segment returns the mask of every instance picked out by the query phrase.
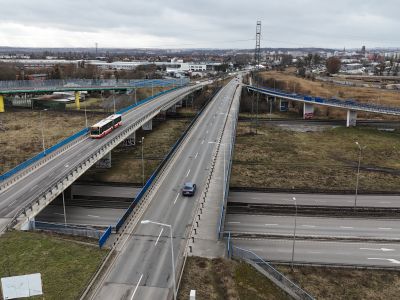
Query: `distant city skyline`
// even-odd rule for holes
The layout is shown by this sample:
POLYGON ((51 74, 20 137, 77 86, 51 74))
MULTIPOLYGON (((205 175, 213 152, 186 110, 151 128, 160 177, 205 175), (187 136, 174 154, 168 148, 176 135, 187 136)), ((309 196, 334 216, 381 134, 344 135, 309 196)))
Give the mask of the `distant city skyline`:
POLYGON ((397 30, 400 26, 398 15, 398 2, 394 0, 377 1, 359 0, 348 1, 344 0, 331 1, 323 0, 297 0, 289 1, 255 0, 245 1, 225 0, 213 1, 209 0, 195 1, 171 0, 125 1, 121 0, 107 1, 98 0, 92 1, 62 0, 58 1, 42 0, 33 1, 21 0, 2 0, 2 17, 0 21, 0 46, 23 47, 87 47, 94 48, 97 42, 99 48, 178 48, 251 49, 255 43, 255 27, 257 19, 262 21, 262 34, 261 47, 285 48, 316 47, 341 49, 346 48, 360 48, 363 44, 368 48, 383 47, 400 47, 400 42, 397 38, 397 30))

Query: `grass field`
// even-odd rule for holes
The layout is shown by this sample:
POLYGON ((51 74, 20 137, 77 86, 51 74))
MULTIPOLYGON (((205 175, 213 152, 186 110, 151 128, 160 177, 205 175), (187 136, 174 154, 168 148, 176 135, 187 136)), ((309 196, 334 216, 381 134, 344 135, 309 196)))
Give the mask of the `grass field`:
MULTIPOLYGON (((91 277, 94 273, 107 253, 105 250, 100 250, 97 246, 93 246, 77 242, 73 240, 65 240, 44 234, 40 233, 24 232, 12 231, 0 236, 0 277, 12 276, 36 273, 41 273, 43 285, 44 299, 51 300, 66 299, 77 299, 88 283, 91 277)), ((42 297, 35 297, 35 299, 42 299, 42 297)))
POLYGON ((362 155, 359 188, 363 191, 400 191, 400 178, 395 172, 400 172, 400 135, 396 132, 382 132, 375 129, 362 127, 349 128, 339 127, 322 131, 310 132, 297 132, 266 124, 260 124, 257 135, 249 133, 249 122, 240 122, 238 127, 231 181, 231 187, 257 187, 291 189, 291 188, 353 190, 355 186, 359 151, 355 142, 358 141, 364 148, 362 155))
MULTIPOLYGON (((198 300, 209 299, 213 300, 231 299, 250 300, 267 299, 277 300, 290 298, 261 274, 246 263, 223 259, 210 259, 195 257, 189 257, 186 264, 182 279, 178 296, 179 300, 187 299, 191 289, 196 289, 196 295, 198 300)), ((389 270, 376 270, 318 267, 295 267, 294 272, 287 266, 275 266, 280 271, 317 299, 332 300, 339 300, 343 299, 356 300, 368 299, 373 300, 397 299, 400 291, 400 272, 389 270)))
POLYGON ((184 300, 189 299, 189 294, 191 289, 196 289, 196 299, 201 300, 258 300, 265 299, 278 300, 289 299, 285 294, 270 281, 249 265, 230 260, 220 259, 209 259, 197 257, 188 257, 183 275, 178 297, 179 300, 184 300))
MULTIPOLYGON (((4 130, 0 130, 0 174, 1 174, 12 168, 38 153, 43 151, 42 142, 41 124, 39 112, 35 111, 15 111, 13 112, 7 112, 0 114, 0 119, 4 130)), ((62 112, 46 111, 41 113, 43 125, 43 131, 45 139, 45 147, 47 148, 77 132, 85 127, 85 119, 84 114, 65 114, 62 112)), ((107 115, 92 114, 88 111, 88 125, 102 119, 107 115)))
POLYGON ((369 299, 374 300, 398 299, 400 291, 400 272, 396 271, 370 270, 361 270, 338 268, 308 267, 296 267, 293 274, 288 266, 279 266, 278 269, 301 286, 317 299, 332 300, 340 299, 357 300, 369 299))

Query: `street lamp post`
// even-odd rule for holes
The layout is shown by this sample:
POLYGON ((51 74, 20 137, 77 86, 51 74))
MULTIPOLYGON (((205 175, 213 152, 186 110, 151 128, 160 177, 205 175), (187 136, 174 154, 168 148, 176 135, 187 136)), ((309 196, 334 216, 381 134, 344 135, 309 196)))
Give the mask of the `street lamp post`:
POLYGON ((297 205, 296 198, 294 197, 292 198, 295 204, 295 220, 294 227, 293 240, 292 251, 291 266, 292 272, 294 268, 294 259, 295 243, 296 237, 297 219, 297 205))
MULTIPOLYGON (((39 112, 40 118, 41 128, 42 140, 42 144, 44 156, 46 156, 45 140, 44 135, 44 131, 42 117, 42 111, 39 112)), ((47 111, 47 109, 42 110, 45 111, 47 111)))
POLYGON ((113 105, 114 115, 116 111, 115 98, 115 90, 113 90, 113 105))
POLYGON ((85 120, 85 127, 88 128, 87 112, 86 107, 86 101, 85 99, 84 106, 85 120))
POLYGON ((142 167, 142 186, 144 186, 144 137, 142 137, 141 142, 141 151, 142 149, 141 153, 142 167))
POLYGON ((361 147, 357 140, 355 143, 358 146, 359 150, 358 166, 357 169, 356 183, 355 196, 354 205, 354 209, 356 209, 358 193, 359 178, 360 168, 361 159, 362 153, 362 149, 365 149, 366 147, 367 146, 361 147))
POLYGON ((173 280, 174 296, 174 300, 176 300, 177 294, 176 288, 175 267, 174 255, 173 246, 173 234, 172 225, 156 222, 149 220, 143 220, 142 219, 141 224, 153 224, 158 225, 164 227, 168 227, 170 231, 170 236, 171 252, 172 264, 173 280))

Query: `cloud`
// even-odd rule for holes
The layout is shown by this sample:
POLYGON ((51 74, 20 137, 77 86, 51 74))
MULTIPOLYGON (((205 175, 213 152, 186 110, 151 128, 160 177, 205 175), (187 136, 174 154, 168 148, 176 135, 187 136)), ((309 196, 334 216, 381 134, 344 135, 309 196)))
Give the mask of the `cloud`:
POLYGON ((33 1, 21 0, 1 0, 2 16, 0 23, 0 46, 75 47, 91 47, 97 41, 101 47, 122 47, 219 48, 254 48, 255 24, 257 20, 262 20, 262 47, 280 47, 317 46, 341 48, 346 47, 359 47, 364 44, 368 47, 379 46, 400 46, 396 31, 400 24, 397 0, 386 0, 384 4, 370 0, 338 0, 334 1, 322 0, 250 0, 246 1, 230 0, 201 0, 197 1, 165 0, 128 1, 124 0, 93 0, 89 1, 75 0, 37 0, 33 1))

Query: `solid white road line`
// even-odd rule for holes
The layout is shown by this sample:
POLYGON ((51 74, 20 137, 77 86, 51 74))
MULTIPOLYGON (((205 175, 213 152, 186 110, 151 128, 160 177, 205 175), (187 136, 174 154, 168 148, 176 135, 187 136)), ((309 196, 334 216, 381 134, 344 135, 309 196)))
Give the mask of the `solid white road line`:
POLYGON ((303 227, 310 228, 314 228, 317 226, 311 225, 301 225, 303 227))
POLYGON ((159 234, 154 246, 156 246, 159 240, 164 228, 162 228, 159 234))
POLYGON ((88 217, 99 218, 100 218, 100 216, 92 215, 87 215, 88 217))
POLYGON ((175 204, 180 194, 181 193, 178 193, 174 201, 174 205, 175 204))
POLYGON ((265 224, 265 226, 278 226, 280 224, 265 224))
POLYGON ((138 288, 138 286, 139 286, 143 276, 143 273, 140 277, 140 278, 134 290, 130 300, 133 300, 135 294, 138 288))
POLYGON ((353 229, 353 227, 340 226, 341 229, 353 229))
POLYGON ((379 228, 377 229, 384 230, 392 230, 392 228, 379 228))
POLYGON ((240 224, 240 222, 236 222, 232 221, 233 222, 226 222, 229 224, 240 224))

